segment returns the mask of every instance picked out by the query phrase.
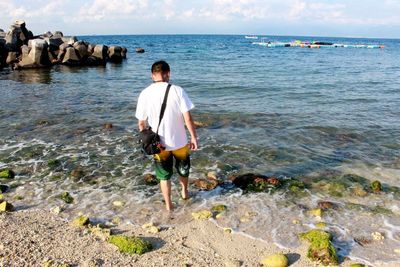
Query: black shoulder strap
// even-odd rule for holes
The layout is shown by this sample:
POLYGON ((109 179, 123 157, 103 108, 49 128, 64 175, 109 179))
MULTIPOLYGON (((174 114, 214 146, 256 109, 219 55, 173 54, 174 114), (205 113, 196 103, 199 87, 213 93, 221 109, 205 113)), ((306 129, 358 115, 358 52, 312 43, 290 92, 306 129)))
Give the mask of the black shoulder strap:
POLYGON ((158 134, 159 127, 165 111, 168 95, 170 90, 171 84, 168 84, 164 97, 163 102, 161 108, 159 119, 159 121, 156 133, 158 134))

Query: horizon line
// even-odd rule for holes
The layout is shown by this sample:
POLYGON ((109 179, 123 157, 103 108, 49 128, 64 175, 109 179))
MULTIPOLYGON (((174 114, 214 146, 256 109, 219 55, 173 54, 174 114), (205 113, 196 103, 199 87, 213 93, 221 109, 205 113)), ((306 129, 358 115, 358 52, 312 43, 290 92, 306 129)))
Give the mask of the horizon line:
POLYGON ((159 36, 186 35, 207 35, 214 36, 218 35, 225 36, 249 36, 266 37, 270 36, 277 37, 308 37, 315 38, 313 37, 322 38, 332 38, 355 39, 377 39, 396 40, 400 40, 400 37, 365 37, 343 36, 336 36, 314 35, 292 35, 270 34, 242 34, 222 33, 131 33, 127 34, 88 34, 68 35, 65 36, 89 36, 87 37, 96 36, 138 36, 143 35, 141 36, 155 35, 159 36))

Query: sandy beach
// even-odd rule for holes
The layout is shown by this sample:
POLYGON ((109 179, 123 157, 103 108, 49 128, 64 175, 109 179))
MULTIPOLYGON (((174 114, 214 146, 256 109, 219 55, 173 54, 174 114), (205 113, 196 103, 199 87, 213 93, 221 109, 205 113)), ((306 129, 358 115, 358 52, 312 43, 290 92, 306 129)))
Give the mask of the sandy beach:
MULTIPOLYGON (((113 234, 119 234, 139 236, 150 242, 154 247, 152 251, 141 255, 129 255, 120 253, 116 247, 108 243, 92 233, 85 227, 76 227, 59 216, 46 211, 33 210, 0 214, 0 266, 7 266, 262 266, 258 263, 265 257, 274 253, 283 253, 288 257, 290 266, 315 266, 316 264, 309 261, 306 257, 307 244, 302 246, 295 250, 281 250, 277 246, 236 233, 227 233, 210 220, 194 220, 178 227, 162 227, 160 232, 153 234, 148 233, 139 225, 120 225, 111 229, 113 234)), ((339 266, 350 266, 351 261, 345 260, 339 266)))

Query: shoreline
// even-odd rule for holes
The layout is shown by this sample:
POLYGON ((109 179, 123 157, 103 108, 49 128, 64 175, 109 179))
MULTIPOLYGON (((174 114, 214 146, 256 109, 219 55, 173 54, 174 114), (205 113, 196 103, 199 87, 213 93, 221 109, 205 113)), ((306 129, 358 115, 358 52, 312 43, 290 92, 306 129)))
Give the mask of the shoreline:
MULTIPOLYGON (((54 267, 67 264, 63 266, 259 266, 263 258, 272 254, 279 253, 285 254, 289 260, 289 266, 300 267, 317 265, 307 259, 307 244, 304 243, 296 249, 280 249, 276 245, 235 232, 227 233, 210 220, 192 220, 179 226, 167 227, 160 227, 161 231, 157 233, 149 233, 140 226, 125 224, 110 228, 112 233, 140 237, 150 242, 153 246, 153 250, 142 255, 131 255, 120 253, 117 248, 90 232, 87 228, 74 226, 68 221, 53 213, 42 210, 27 210, 0 214, 0 265, 5 266, 43 266, 47 263, 52 262, 54 267)), ((351 266, 352 261, 345 259, 338 266, 351 266)))

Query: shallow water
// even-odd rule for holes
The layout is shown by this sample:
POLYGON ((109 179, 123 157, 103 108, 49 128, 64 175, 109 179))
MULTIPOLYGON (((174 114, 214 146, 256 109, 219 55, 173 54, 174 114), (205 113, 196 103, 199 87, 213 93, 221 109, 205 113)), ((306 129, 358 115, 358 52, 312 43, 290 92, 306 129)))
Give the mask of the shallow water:
MULTIPOLYGON (((399 262, 395 249, 400 247, 399 193, 395 190, 400 177, 400 93, 399 40, 344 39, 320 38, 318 40, 345 43, 385 44, 385 49, 357 49, 347 48, 327 49, 269 48, 253 45, 242 36, 163 35, 159 36, 93 36, 80 38, 94 43, 119 44, 128 47, 128 59, 120 65, 111 64, 97 68, 71 68, 63 66, 40 70, 12 71, 5 69, 0 72, 0 168, 13 168, 18 176, 12 181, 0 181, 14 186, 6 197, 24 196, 19 200, 12 200, 17 206, 49 209, 64 204, 57 196, 67 190, 75 199, 74 204, 66 205, 66 217, 82 212, 105 221, 120 217, 123 222, 142 223, 150 221, 163 222, 161 195, 157 186, 146 186, 142 175, 151 171, 151 161, 143 159, 135 143, 137 133, 134 113, 138 94, 150 81, 149 68, 155 60, 166 59, 172 67, 172 80, 186 89, 195 105, 194 118, 208 125, 198 129, 201 149, 192 155, 192 178, 204 178, 209 171, 215 171, 225 184, 213 191, 203 192, 192 188, 193 199, 187 203, 178 199, 179 189, 174 185, 174 200, 178 206, 174 220, 167 223, 179 224, 190 219, 190 212, 222 203, 228 206, 228 213, 216 221, 219 225, 276 243, 283 247, 296 247, 299 243, 297 234, 313 227, 321 220, 327 223, 326 229, 334 233, 334 241, 341 255, 372 264, 383 262, 399 262), (275 192, 246 194, 230 185, 228 177, 233 174, 249 172, 276 176, 283 180, 293 177, 310 185, 300 196, 282 188, 275 192), (346 173, 364 177, 363 183, 348 182, 340 194, 327 190, 326 182, 340 180, 346 173), (367 187, 372 180, 381 180, 385 192, 361 197, 354 195, 353 190, 356 186, 367 187), (327 211, 321 219, 309 215, 307 210, 315 208, 320 200, 335 202, 337 208, 327 211), (372 239, 371 232, 381 232, 386 239, 361 246, 355 239, 372 239), (82 171, 81 177, 75 178, 69 174, 79 167, 82 171), (146 54, 134 54, 135 47, 144 47, 146 54), (121 209, 112 205, 116 199, 126 204, 121 209), (104 123, 113 123, 112 130, 102 128, 104 123), (48 161, 56 159, 60 163, 50 167, 48 161)), ((296 37, 270 37, 279 41, 290 41, 296 37)))

